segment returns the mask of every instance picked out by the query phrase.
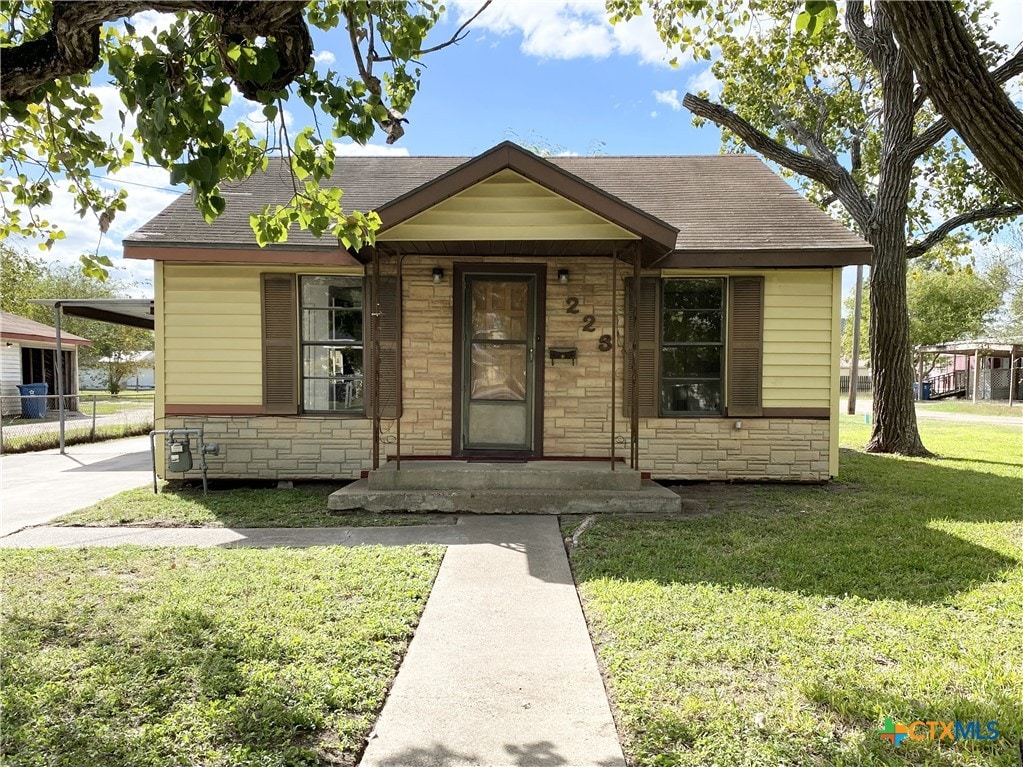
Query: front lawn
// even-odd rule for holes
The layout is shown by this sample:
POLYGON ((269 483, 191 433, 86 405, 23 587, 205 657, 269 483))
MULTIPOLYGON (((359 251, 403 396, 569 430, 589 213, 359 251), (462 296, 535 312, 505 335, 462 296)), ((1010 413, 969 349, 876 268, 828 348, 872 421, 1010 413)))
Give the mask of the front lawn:
POLYGON ((354 765, 423 609, 441 560, 441 547, 416 546, 404 548, 320 548, 299 550, 159 549, 6 550, 0 553, 0 574, 5 594, 0 635, 3 726, 0 730, 0 761, 11 767, 47 766, 160 767, 167 765, 354 765))
MULTIPOLYGON (((571 561, 629 755, 636 765, 749 765, 899 765, 1016 767, 1023 730, 1023 445, 1023 433, 1015 427, 922 421, 924 443, 945 458, 918 460, 869 455, 854 449, 843 450, 839 482, 821 487, 756 486, 705 494, 706 515, 680 522, 601 518, 583 537, 571 561), (998 740, 905 740, 896 748, 877 734, 887 716, 904 725, 919 721, 997 721, 998 740)), ((843 418, 842 444, 862 447, 870 428, 854 418, 843 418)))
POLYGON ((452 521, 450 515, 410 514, 328 513, 327 498, 338 486, 327 484, 301 484, 292 489, 249 489, 212 490, 205 496, 200 488, 164 488, 155 496, 151 486, 122 492, 86 508, 60 517, 49 524, 64 526, 231 527, 236 528, 267 527, 309 527, 376 526, 432 524, 452 521))
POLYGON ((916 407, 918 411, 931 411, 990 416, 997 416, 1023 418, 1023 404, 1017 401, 1011 407, 1006 400, 1001 403, 990 401, 982 401, 975 404, 971 400, 961 399, 944 400, 917 402, 916 407))

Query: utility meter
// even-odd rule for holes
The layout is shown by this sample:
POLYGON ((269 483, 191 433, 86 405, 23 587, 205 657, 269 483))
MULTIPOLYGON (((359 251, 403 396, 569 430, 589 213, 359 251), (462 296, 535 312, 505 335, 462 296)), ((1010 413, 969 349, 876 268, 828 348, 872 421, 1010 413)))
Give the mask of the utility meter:
POLYGON ((190 438, 187 434, 180 436, 171 433, 168 438, 167 447, 168 445, 168 463, 167 467, 169 472, 186 472, 192 469, 193 465, 192 456, 190 446, 190 438))

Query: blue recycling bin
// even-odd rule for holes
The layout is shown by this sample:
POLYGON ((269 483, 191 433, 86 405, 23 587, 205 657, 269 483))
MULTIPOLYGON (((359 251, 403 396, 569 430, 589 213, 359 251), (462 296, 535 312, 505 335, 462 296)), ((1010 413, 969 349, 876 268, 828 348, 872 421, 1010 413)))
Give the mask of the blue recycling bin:
POLYGON ((31 419, 37 419, 45 417, 47 410, 48 383, 32 383, 28 384, 18 385, 19 392, 22 398, 22 416, 31 419))
POLYGON ((920 395, 920 386, 919 382, 913 382, 913 393, 915 399, 927 401, 931 399, 931 387, 932 383, 929 379, 922 382, 922 398, 920 395))

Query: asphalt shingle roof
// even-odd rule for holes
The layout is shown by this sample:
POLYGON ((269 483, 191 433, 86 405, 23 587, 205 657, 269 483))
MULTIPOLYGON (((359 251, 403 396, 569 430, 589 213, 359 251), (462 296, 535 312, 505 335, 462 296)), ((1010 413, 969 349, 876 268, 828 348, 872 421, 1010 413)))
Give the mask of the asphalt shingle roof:
MULTIPOLYGON (((708 156, 608 156, 549 158, 552 163, 678 229, 677 251, 823 250, 864 249, 867 243, 802 197, 754 155, 735 154, 708 156)), ((188 195, 181 196, 124 241, 129 245, 251 247, 255 242, 248 216, 265 205, 286 204, 293 185, 286 164, 276 157, 265 171, 224 189, 228 209, 211 226, 204 223, 188 195)), ((330 184, 343 187, 345 209, 368 211, 381 206, 472 159, 468 157, 338 157, 330 184)), ((286 244, 289 249, 336 248, 335 242, 293 229, 286 244)))

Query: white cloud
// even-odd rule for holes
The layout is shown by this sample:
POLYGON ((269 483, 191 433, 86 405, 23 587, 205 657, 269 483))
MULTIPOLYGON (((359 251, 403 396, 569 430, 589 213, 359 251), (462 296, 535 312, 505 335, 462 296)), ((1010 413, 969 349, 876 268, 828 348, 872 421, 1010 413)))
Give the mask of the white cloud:
POLYGON ((323 50, 316 53, 313 58, 317 64, 326 65, 330 65, 336 61, 335 55, 329 50, 323 50))
MULTIPOLYGON (((614 26, 610 24, 603 0, 496 0, 472 25, 473 30, 483 30, 506 36, 516 34, 522 36, 521 49, 526 54, 548 59, 605 58, 613 54, 637 56, 643 63, 665 64, 676 52, 669 54, 665 45, 660 39, 649 15, 640 16, 614 26)), ((460 21, 464 21, 478 10, 478 0, 455 0, 454 7, 460 21)))
POLYGON ((655 120, 658 116, 658 111, 654 110, 650 112, 650 117, 655 120))
POLYGON ((687 81, 687 91, 694 93, 699 93, 703 91, 707 91, 712 99, 718 98, 722 90, 723 85, 713 74, 709 65, 697 73, 689 77, 687 81))
POLYGON ((682 103, 677 89, 661 91, 653 91, 653 96, 658 103, 665 105, 676 111, 681 111, 682 107, 682 103))
POLYGON ((335 156, 409 156, 409 150, 405 147, 398 147, 376 144, 371 144, 361 145, 354 142, 345 142, 341 143, 335 143, 335 156))
POLYGON ((147 10, 133 15, 130 18, 133 25, 139 35, 144 35, 157 34, 162 31, 168 30, 175 20, 175 13, 163 13, 151 10, 147 10))

